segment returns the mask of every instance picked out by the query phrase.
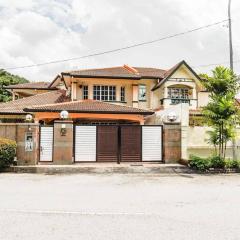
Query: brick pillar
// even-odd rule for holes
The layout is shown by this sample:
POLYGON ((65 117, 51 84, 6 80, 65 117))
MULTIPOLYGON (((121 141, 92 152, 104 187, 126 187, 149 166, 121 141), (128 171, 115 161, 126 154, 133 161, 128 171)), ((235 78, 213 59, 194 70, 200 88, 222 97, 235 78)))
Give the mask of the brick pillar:
POLYGON ((167 163, 177 163, 180 159, 181 161, 181 128, 180 124, 176 124, 166 123, 164 126, 163 142, 164 150, 163 149, 164 157, 164 162, 167 163))
POLYGON ((53 156, 53 164, 72 164, 73 162, 72 158, 73 156, 73 122, 68 120, 58 120, 54 122, 54 135, 53 156), (66 130, 64 133, 64 129, 66 130))
POLYGON ((17 149, 16 153, 17 159, 17 165, 36 165, 38 161, 39 151, 39 124, 31 123, 22 123, 16 125, 16 135, 17 149), (28 133, 32 134, 33 143, 33 147, 31 151, 27 150, 25 147, 26 134, 30 134, 28 133))

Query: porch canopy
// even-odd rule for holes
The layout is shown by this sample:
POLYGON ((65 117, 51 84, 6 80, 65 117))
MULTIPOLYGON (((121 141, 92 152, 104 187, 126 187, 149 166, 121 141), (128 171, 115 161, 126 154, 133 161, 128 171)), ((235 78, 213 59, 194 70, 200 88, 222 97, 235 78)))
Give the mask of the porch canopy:
POLYGON ((112 121, 117 122, 121 121, 126 122, 132 122, 140 124, 144 124, 144 116, 154 114, 154 112, 148 110, 120 105, 111 103, 93 100, 81 100, 77 101, 73 101, 60 103, 40 105, 27 107, 22 110, 29 113, 33 113, 35 117, 35 121, 43 120, 47 122, 51 122, 53 120, 60 118, 60 112, 64 110, 69 111, 69 118, 75 121, 81 121, 85 122, 92 121, 112 121))

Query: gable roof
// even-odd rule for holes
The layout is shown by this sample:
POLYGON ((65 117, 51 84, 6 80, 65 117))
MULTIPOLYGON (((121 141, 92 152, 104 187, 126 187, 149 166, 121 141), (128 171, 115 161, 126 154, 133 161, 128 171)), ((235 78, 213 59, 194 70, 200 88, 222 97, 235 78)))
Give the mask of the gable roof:
POLYGON ((187 67, 188 71, 189 69, 191 73, 199 80, 201 80, 201 79, 193 69, 183 60, 177 64, 167 71, 166 72, 164 78, 157 84, 152 88, 152 92, 153 91, 157 89, 166 81, 183 65, 187 67))
POLYGON ((3 88, 6 89, 30 89, 47 90, 53 90, 57 89, 55 88, 50 87, 50 83, 48 82, 28 82, 30 83, 25 83, 13 85, 4 86, 3 88))
POLYGON ((9 102, 0 104, 0 114, 2 115, 15 114, 26 114, 26 112, 22 110, 28 106, 35 105, 40 105, 50 103, 57 103, 69 100, 65 95, 65 91, 59 90, 57 91, 53 91, 40 94, 24 98, 9 102))
POLYGON ((49 104, 38 106, 28 107, 24 108, 24 111, 31 112, 60 112, 64 110, 65 110, 71 113, 97 113, 124 114, 133 114, 146 115, 150 115, 154 113, 153 111, 146 110, 138 108, 136 108, 120 105, 99 101, 93 100, 80 100, 78 101, 72 101, 61 103, 53 104, 49 104))
POLYGON ((135 67, 131 67, 127 65, 122 66, 107 68, 92 69, 80 70, 66 72, 62 72, 62 75, 69 76, 77 77, 92 78, 92 77, 97 78, 107 78, 124 79, 122 78, 129 79, 133 79, 138 80, 142 78, 154 78, 158 79, 159 78, 163 78, 166 71, 161 69, 155 68, 135 67))

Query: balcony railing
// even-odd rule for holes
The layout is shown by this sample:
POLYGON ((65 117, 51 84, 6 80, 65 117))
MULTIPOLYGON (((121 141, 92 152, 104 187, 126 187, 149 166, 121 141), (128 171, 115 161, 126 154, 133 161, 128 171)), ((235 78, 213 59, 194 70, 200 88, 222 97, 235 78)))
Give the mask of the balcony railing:
POLYGON ((190 104, 193 99, 179 98, 164 98, 160 100, 161 105, 163 105, 165 100, 166 101, 170 104, 173 105, 175 105, 181 103, 186 103, 190 104))
POLYGON ((190 99, 182 98, 171 98, 171 104, 174 105, 181 103, 189 103, 190 105, 190 99))

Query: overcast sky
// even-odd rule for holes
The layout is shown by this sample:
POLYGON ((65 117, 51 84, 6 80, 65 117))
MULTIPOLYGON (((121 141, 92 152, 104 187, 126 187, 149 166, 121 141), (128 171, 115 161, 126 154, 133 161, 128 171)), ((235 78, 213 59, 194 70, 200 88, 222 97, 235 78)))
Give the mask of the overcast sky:
MULTIPOLYGON (((0 68, 15 67, 74 57, 121 47, 166 36, 227 19, 227 0, 128 0, 22 0, 0 0, 0 68)), ((135 48, 116 53, 52 65, 14 70, 9 72, 23 76, 33 81, 51 81, 59 72, 77 69, 117 66, 127 64, 134 66, 156 67, 167 69, 184 59, 193 67, 208 64, 225 62, 229 60, 228 49, 228 28, 223 24, 149 45, 135 48)), ((232 0, 234 60, 240 60, 240 0, 232 0)), ((207 72, 214 66, 194 69, 198 72, 207 72)), ((236 72, 240 74, 240 61, 234 65, 236 72)))

